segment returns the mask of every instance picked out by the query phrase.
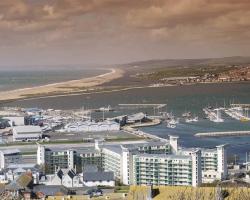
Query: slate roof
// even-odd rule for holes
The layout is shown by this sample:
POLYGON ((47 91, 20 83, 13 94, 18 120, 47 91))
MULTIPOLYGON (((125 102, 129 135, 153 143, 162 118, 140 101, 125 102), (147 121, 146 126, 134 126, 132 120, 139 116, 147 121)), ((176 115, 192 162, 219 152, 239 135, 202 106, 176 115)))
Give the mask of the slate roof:
POLYGON ((98 171, 98 167, 95 165, 85 165, 84 168, 84 172, 97 172, 98 171))
POLYGON ((72 180, 76 175, 76 174, 74 170, 72 169, 60 169, 57 171, 57 175, 61 180, 63 176, 64 175, 68 175, 72 180))
POLYGON ((89 181, 110 181, 114 180, 114 173, 112 172, 84 172, 83 175, 83 180, 84 182, 89 181))
POLYGON ((4 149, 6 150, 1 150, 1 151, 4 155, 15 154, 20 153, 20 150, 18 149, 4 149))
POLYGON ((25 126, 16 126, 12 128, 15 129, 18 134, 31 133, 41 133, 42 131, 40 126, 34 126, 29 125, 25 126))

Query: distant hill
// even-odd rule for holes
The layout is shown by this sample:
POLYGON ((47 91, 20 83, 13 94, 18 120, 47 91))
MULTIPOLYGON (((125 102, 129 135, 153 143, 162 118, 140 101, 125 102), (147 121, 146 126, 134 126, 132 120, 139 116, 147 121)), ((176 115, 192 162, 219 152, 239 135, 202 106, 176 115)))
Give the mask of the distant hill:
POLYGON ((146 70, 163 68, 168 67, 173 67, 177 66, 179 67, 184 66, 182 67, 197 66, 205 66, 203 65, 210 66, 215 66, 223 65, 221 66, 229 65, 233 65, 250 64, 250 57, 248 57, 234 56, 234 57, 214 58, 194 59, 165 59, 153 60, 139 61, 126 64, 119 66, 128 68, 133 69, 136 71, 146 70))

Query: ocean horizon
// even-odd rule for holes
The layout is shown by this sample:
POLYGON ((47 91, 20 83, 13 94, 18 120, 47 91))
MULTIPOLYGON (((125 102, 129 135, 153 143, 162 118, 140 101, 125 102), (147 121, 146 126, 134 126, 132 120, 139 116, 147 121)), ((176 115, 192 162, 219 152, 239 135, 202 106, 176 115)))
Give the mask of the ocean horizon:
POLYGON ((61 68, 57 69, 53 68, 55 69, 46 69, 32 70, 28 69, 18 70, 8 70, 8 69, 0 71, 0 91, 5 91, 32 87, 39 86, 56 83, 85 78, 91 77, 99 75, 106 73, 109 69, 101 69, 97 68, 91 69, 64 69, 66 68, 61 69, 61 68))

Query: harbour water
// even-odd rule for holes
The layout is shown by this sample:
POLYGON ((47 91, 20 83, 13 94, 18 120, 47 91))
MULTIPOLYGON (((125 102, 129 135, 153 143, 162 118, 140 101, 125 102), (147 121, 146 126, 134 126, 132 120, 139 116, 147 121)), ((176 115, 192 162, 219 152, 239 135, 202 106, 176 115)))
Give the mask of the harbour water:
MULTIPOLYGON (((245 130, 250 130, 250 122, 241 122, 233 119, 223 114, 222 117, 226 120, 222 123, 217 123, 204 119, 202 108, 209 105, 216 107, 227 105, 230 103, 250 103, 250 83, 226 83, 224 84, 207 84, 153 88, 133 89, 125 91, 97 94, 88 94, 72 96, 58 97, 39 99, 23 100, 5 104, 5 106, 36 107, 62 109, 71 109, 83 107, 88 108, 96 108, 109 105, 115 108, 116 111, 105 115, 107 116, 111 116, 134 113, 141 111, 146 112, 153 115, 156 111, 151 108, 119 108, 118 104, 125 103, 160 103, 167 104, 167 111, 173 113, 176 117, 180 117, 183 112, 189 111, 199 117, 199 122, 187 123, 182 119, 175 129, 166 128, 166 124, 162 123, 161 125, 144 128, 142 130, 165 138, 170 134, 179 135, 181 145, 188 147, 213 147, 220 144, 229 143, 229 155, 231 156, 238 155, 242 161, 244 161, 246 152, 250 152, 250 136, 210 138, 202 138, 194 137, 194 134, 199 132, 220 131, 245 130)), ((166 111, 165 107, 162 111, 166 111)))

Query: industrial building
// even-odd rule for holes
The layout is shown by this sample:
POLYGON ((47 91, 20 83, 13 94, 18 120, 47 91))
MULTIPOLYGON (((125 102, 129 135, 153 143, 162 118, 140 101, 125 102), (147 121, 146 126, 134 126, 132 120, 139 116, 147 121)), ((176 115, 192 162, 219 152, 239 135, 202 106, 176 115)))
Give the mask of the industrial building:
POLYGON ((13 140, 14 142, 19 141, 36 141, 42 138, 42 130, 40 126, 33 126, 27 125, 29 126, 14 126, 12 130, 13 134, 13 140))
POLYGON ((78 122, 67 124, 64 129, 68 132, 92 132, 109 131, 116 131, 120 130, 120 124, 116 122, 112 121, 95 122, 93 121, 86 121, 82 122, 78 122))

